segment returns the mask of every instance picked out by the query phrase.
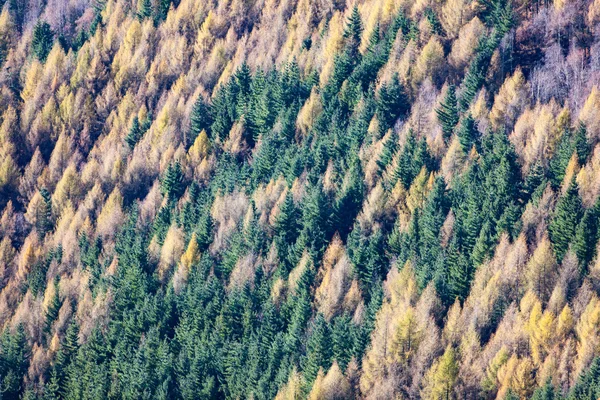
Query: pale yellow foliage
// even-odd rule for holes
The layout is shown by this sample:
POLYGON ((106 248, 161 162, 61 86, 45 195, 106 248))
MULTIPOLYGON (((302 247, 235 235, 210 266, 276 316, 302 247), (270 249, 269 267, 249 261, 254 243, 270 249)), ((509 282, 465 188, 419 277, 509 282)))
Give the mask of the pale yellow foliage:
POLYGON ((306 135, 313 125, 317 118, 323 110, 323 107, 321 103, 320 95, 315 87, 313 88, 309 97, 299 112, 297 120, 296 125, 302 134, 306 135))
POLYGON ((451 64, 456 68, 463 69, 471 58, 481 37, 485 32, 485 27, 479 18, 476 15, 471 21, 462 27, 458 33, 458 38, 453 43, 451 52, 448 58, 451 64))
POLYGON ((464 0, 446 0, 441 11, 441 22, 443 27, 449 38, 453 39, 458 35, 459 31, 466 21, 470 20, 473 14, 473 10, 470 3, 464 0))
POLYGON ((433 400, 442 399, 448 399, 452 396, 452 392, 458 376, 458 363, 456 351, 449 345, 442 356, 437 360, 428 372, 426 376, 426 384, 421 394, 423 399, 429 399, 433 400))
POLYGON ((197 165, 207 156, 210 150, 211 146, 206 131, 203 129, 195 140, 193 146, 189 148, 188 155, 188 159, 192 166, 197 165))
POLYGON ((528 85, 520 68, 518 68, 512 76, 507 78, 500 89, 494 100, 494 104, 490 113, 490 120, 494 128, 499 129, 502 125, 512 126, 528 102, 528 96, 529 92, 528 85))
POLYGON ((547 300, 554 286, 557 276, 557 266, 549 239, 545 236, 541 242, 535 250, 527 265, 526 277, 529 289, 535 293, 539 299, 543 301, 547 300))
POLYGON ((442 72, 445 63, 443 47, 437 37, 432 37, 422 50, 416 61, 414 68, 413 85, 417 85, 422 82, 426 78, 430 78, 434 81, 436 81, 442 72))
POLYGON ((102 209, 102 210, 97 220, 97 228, 96 230, 97 234, 104 238, 111 238, 115 236, 119 227, 124 221, 125 215, 122 209, 123 198, 118 188, 115 188, 108 198, 102 209))
POLYGON ((301 374, 297 372, 294 367, 287 382, 278 392, 274 400, 300 400, 302 397, 302 387, 304 383, 304 380, 301 374))
POLYGON ((164 243, 161 250, 158 271, 159 279, 165 279, 167 275, 176 264, 181 259, 185 249, 184 234, 183 230, 175 225, 172 225, 167 232, 164 243))
POLYGON ((600 93, 597 86, 594 85, 579 114, 579 119, 586 124, 587 132, 588 137, 595 140, 599 139, 600 133, 600 93))

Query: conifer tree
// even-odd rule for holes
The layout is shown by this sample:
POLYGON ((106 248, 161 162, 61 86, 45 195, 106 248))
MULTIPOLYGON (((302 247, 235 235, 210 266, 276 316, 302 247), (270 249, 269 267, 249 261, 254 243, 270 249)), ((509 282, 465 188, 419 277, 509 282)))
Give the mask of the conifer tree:
POLYGON ((462 148, 465 153, 469 152, 476 141, 478 136, 478 131, 475 125, 475 121, 469 112, 463 119, 457 132, 457 135, 462 148))
POLYGON ((56 278, 54 281, 54 294, 51 300, 47 310, 46 319, 44 329, 44 333, 48 336, 50 334, 52 326, 54 322, 57 318, 59 313, 60 308, 62 305, 59 295, 59 280, 56 278))
POLYGON ((140 20, 143 20, 151 17, 153 13, 152 1, 150 0, 138 0, 138 4, 137 5, 138 11, 137 15, 140 20))
POLYGON ((561 261, 568 249, 569 245, 574 238, 576 229, 583 213, 583 209, 581 200, 579 196, 579 192, 578 185, 573 181, 565 194, 558 200, 553 217, 549 224, 548 229, 557 259, 561 261))
POLYGON ((211 117, 210 109, 209 105, 205 102, 203 97, 200 95, 194 104, 191 112, 190 119, 190 132, 187 138, 188 144, 194 143, 195 140, 202 130, 206 130, 208 133, 213 121, 211 117))
POLYGON ((384 171, 392 160, 397 150, 398 144, 398 136, 396 132, 392 130, 389 137, 384 144, 383 149, 377 163, 381 171, 384 171))
POLYGON ((573 138, 574 146, 573 146, 578 156, 578 160, 580 165, 585 165, 588 157, 591 151, 591 148, 587 136, 587 130, 585 124, 581 121, 575 133, 573 138))
POLYGON ((36 227, 41 238, 47 233, 52 230, 54 226, 52 214, 52 202, 50 194, 46 188, 40 189, 40 194, 43 201, 37 217, 37 223, 36 227))
POLYGON ((307 384, 312 384, 320 368, 327 370, 330 365, 330 348, 331 342, 329 328, 322 314, 318 313, 312 324, 312 331, 306 345, 307 349, 306 359, 304 365, 304 374, 307 384))
POLYGON ((383 84, 378 94, 377 107, 377 114, 380 125, 380 129, 384 132, 391 128, 397 119, 407 113, 410 108, 408 100, 403 87, 400 82, 398 74, 395 74, 391 81, 391 82, 383 84))
POLYGON ((595 207, 585 210, 583 217, 580 222, 575 231, 575 236, 572 244, 573 250, 577 256, 582 274, 587 273, 587 267, 594 257, 596 252, 596 246, 598 239, 598 202, 595 207))
POLYGON ((54 33, 48 23, 40 21, 35 26, 33 32, 32 42, 31 44, 33 53, 37 59, 44 63, 49 54, 52 49, 54 41, 54 33))
POLYGON ((183 193, 185 189, 184 182, 184 176, 182 171, 179 162, 174 163, 169 165, 167 169, 161 182, 161 188, 163 193, 171 200, 177 200, 183 193))
POLYGON ((347 22, 346 27, 344 31, 344 37, 347 42, 347 48, 349 52, 349 57, 352 59, 359 56, 359 46, 360 46, 363 29, 363 26, 360 14, 357 5, 355 5, 349 18, 347 22))
POLYGON ((442 127, 442 131, 446 140, 450 138, 454 130, 459 121, 458 105, 456 95, 456 89, 455 85, 449 85, 447 91, 446 95, 439 108, 435 109, 439 121, 442 127))
POLYGON ((132 122, 132 124, 128 133, 125 139, 126 142, 130 149, 134 150, 133 149, 139 140, 142 134, 141 129, 139 124, 139 120, 137 116, 135 116, 132 122))

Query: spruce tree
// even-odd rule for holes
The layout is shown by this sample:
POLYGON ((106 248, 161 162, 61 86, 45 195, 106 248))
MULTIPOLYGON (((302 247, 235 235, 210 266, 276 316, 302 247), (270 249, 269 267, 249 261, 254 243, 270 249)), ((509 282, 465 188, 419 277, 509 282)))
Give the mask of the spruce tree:
POLYGON ((404 88, 400 82, 398 74, 395 74, 390 83, 384 83, 378 93, 377 106, 377 114, 380 126, 380 130, 384 132, 391 128, 399 117, 403 116, 409 111, 410 107, 404 88))
POLYGON ((398 144, 398 136, 396 132, 392 130, 391 134, 384 144, 383 149, 377 163, 381 171, 384 171, 392 160, 397 150, 398 144))
POLYGON ((211 117, 210 109, 209 105, 205 101, 201 94, 195 102, 191 112, 190 119, 190 132, 187 137, 188 145, 193 144, 196 138, 200 133, 203 130, 209 131, 213 121, 211 117))
POLYGON ((42 203, 41 208, 37 216, 36 221, 36 228, 40 237, 43 237, 49 232, 53 229, 54 225, 52 214, 52 202, 50 194, 46 188, 40 189, 40 194, 42 198, 42 203))
POLYGON ((598 239, 598 207, 600 203, 597 203, 596 206, 590 209, 586 210, 580 223, 575 231, 575 236, 572 243, 573 249, 579 261, 580 271, 584 276, 587 271, 588 266, 596 254, 596 246, 598 239))
POLYGON ((329 328, 322 314, 318 313, 312 324, 311 334, 308 339, 306 347, 307 354, 304 364, 304 375, 308 385, 312 384, 318 373, 320 368, 327 370, 330 365, 331 342, 329 328))
POLYGON ((473 118, 469 112, 462 120, 459 128, 457 134, 459 141, 464 152, 467 153, 471 150, 472 146, 475 144, 478 137, 478 131, 473 118))
POLYGON ((45 334, 48 335, 51 333, 51 329, 54 322, 58 317, 59 311, 62 305, 59 295, 59 282, 58 278, 55 278, 54 283, 54 295, 51 300, 47 310, 44 331, 45 334))
POLYGON ((161 182, 161 188, 163 193, 171 200, 176 200, 180 198, 183 193, 185 189, 184 180, 184 176, 179 162, 176 162, 169 165, 165 173, 161 182))
POLYGON ((347 43, 347 48, 349 52, 349 57, 352 59, 359 56, 359 46, 360 46, 363 29, 363 26, 360 14, 357 5, 355 5, 349 18, 344 31, 344 37, 347 43))
POLYGON ((137 143, 142 134, 140 126, 138 117, 136 116, 133 120, 132 124, 126 137, 125 140, 130 149, 133 150, 133 149, 137 143))
POLYGON ((437 118, 441 125, 445 140, 448 140, 451 136, 455 128, 459 121, 458 105, 456 95, 456 89, 455 85, 449 85, 447 91, 446 95, 439 108, 436 109, 437 118))
POLYGON ((591 147, 587 137, 587 130, 585 124, 581 121, 574 135, 573 140, 573 146, 578 156, 578 161, 580 165, 585 165, 588 157, 591 151, 591 147))
POLYGON ((39 21, 35 26, 33 31, 33 35, 31 44, 33 53, 38 60, 43 63, 45 62, 49 54, 52 49, 54 41, 54 33, 50 26, 47 22, 39 21))
POLYGON ((583 213, 583 209, 581 200, 579 196, 579 192, 578 185, 573 181, 565 194, 558 200, 552 220, 550 222, 548 229, 557 259, 561 261, 568 249, 569 245, 574 238, 576 229, 583 213))
POLYGON ((137 15, 139 20, 144 20, 151 17, 153 13, 152 1, 150 0, 138 0, 138 11, 137 15))
POLYGON ((335 318, 332 330, 332 355, 342 370, 344 371, 351 359, 353 347, 351 326, 352 322, 349 316, 344 315, 335 318))

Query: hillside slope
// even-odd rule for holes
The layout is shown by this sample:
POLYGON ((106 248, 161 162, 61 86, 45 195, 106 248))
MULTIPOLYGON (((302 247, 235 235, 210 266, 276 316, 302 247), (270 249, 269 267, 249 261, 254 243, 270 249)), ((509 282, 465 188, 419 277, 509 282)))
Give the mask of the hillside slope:
POLYGON ((5 399, 273 399, 494 399, 597 399, 600 395, 600 199, 600 1, 336 0, 0 0, 0 398, 5 399))

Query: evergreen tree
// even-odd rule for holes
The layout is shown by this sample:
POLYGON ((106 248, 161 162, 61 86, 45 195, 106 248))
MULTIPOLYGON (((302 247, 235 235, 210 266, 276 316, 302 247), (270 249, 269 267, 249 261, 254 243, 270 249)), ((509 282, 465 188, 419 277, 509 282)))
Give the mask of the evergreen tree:
POLYGON ((47 22, 39 21, 35 26, 33 31, 33 35, 31 45, 34 56, 41 62, 44 63, 53 47, 54 39, 54 33, 50 26, 47 22))
POLYGON ((161 189, 164 194, 171 200, 175 200, 179 199, 185 190, 184 179, 183 171, 181 170, 181 166, 178 161, 169 165, 165 173, 161 182, 161 189))
POLYGON ((457 135, 462 148, 465 153, 468 153, 476 142, 478 137, 478 131, 475 122, 470 113, 463 118, 463 119, 457 132, 457 135))
POLYGON ((598 239, 598 210, 599 202, 596 206, 585 211, 581 220, 575 231, 575 236, 572 243, 573 249, 579 261, 580 271, 584 275, 587 271, 587 267, 594 257, 596 253, 596 246, 598 239))
POLYGON ((579 196, 579 192, 578 185, 573 181, 565 194, 558 200, 552 220, 550 222, 548 229, 557 259, 561 261, 568 249, 569 245, 574 237, 577 226, 583 214, 583 209, 581 200, 579 196))
POLYGON ((352 357, 352 350, 353 345, 352 341, 351 318, 345 315, 335 318, 331 334, 332 338, 332 353, 333 359, 335 359, 342 370, 345 370, 352 357))
POLYGON ((399 117, 404 116, 411 109, 404 89, 399 79, 398 74, 395 74, 390 83, 384 83, 378 93, 377 108, 377 114, 380 125, 380 130, 384 132, 391 128, 399 117))
POLYGON ((36 220, 36 228, 40 236, 43 237, 54 228, 54 224, 52 214, 52 202, 50 194, 46 188, 40 189, 40 194, 43 201, 41 207, 40 212, 36 220))
POLYGON ((307 353, 303 368, 306 381, 309 386, 317 376, 320 367, 327 371, 330 365, 330 346, 331 340, 328 326, 322 314, 318 314, 312 324, 311 333, 307 341, 306 350, 307 353))
POLYGON ((436 109, 437 118, 441 125, 445 140, 449 139, 454 131, 454 128, 458 125, 459 119, 458 105, 456 95, 456 90, 455 85, 449 85, 447 91, 446 95, 439 108, 436 109))
POLYGON ((153 14, 152 0, 138 0, 138 14, 137 12, 138 19, 143 20, 150 18, 153 14))
POLYGON ((210 107, 205 101, 201 94, 195 102, 191 112, 190 119, 190 132, 187 138, 188 145, 193 144, 196 138, 203 129, 209 132, 211 126, 213 122, 211 115, 210 107))
POLYGON ((591 147, 588 141, 587 135, 587 131, 586 127, 584 123, 580 122, 578 127, 574 135, 573 140, 574 143, 573 146, 578 156, 578 161, 580 165, 585 165, 588 157, 591 151, 591 147))
POLYGON ((567 129, 563 134, 560 140, 556 151, 549 163, 549 176, 554 188, 558 188, 561 184, 564 178, 566 169, 573 154, 574 150, 570 132, 567 129))
POLYGON ((138 116, 134 117, 133 121, 127 136, 126 136, 125 140, 128 146, 133 150, 133 149, 139 140, 142 134, 141 129, 139 125, 139 121, 138 116))
POLYGON ((357 5, 355 5, 349 18, 347 22, 346 27, 344 31, 344 38, 346 39, 347 47, 349 53, 349 57, 352 59, 359 56, 359 46, 360 46, 363 29, 363 26, 360 14, 357 5))
POLYGON ((383 149, 377 163, 381 171, 384 171, 392 160, 397 150, 398 144, 398 136, 396 132, 392 130, 390 135, 384 144, 383 149))
POLYGON ((57 318, 62 304, 60 300, 59 293, 59 282, 58 278, 55 278, 54 283, 54 295, 51 300, 47 310, 46 316, 46 320, 44 328, 44 332, 47 336, 51 333, 51 329, 54 322, 57 318))

